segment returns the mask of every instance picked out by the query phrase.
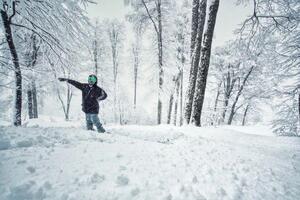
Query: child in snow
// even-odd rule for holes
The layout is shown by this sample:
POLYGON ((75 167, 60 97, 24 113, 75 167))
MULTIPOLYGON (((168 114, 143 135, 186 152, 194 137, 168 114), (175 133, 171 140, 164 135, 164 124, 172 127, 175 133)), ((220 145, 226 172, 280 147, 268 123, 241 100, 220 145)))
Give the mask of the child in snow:
POLYGON ((59 81, 65 81, 70 84, 74 86, 82 91, 82 109, 83 111, 86 115, 86 125, 88 130, 93 130, 93 125, 97 126, 97 131, 101 133, 105 133, 105 130, 100 122, 98 115, 99 111, 99 103, 97 102, 107 98, 107 95, 105 91, 101 88, 97 86, 97 77, 94 75, 89 75, 88 79, 88 83, 82 83, 72 80, 64 78, 58 78, 59 81))

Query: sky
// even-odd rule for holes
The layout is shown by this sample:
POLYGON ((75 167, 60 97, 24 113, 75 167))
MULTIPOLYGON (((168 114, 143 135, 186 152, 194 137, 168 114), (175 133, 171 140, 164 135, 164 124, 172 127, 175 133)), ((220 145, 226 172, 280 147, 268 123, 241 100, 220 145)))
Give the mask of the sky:
MULTIPOLYGON (((239 26, 247 16, 251 14, 252 9, 248 6, 242 5, 236 5, 236 0, 221 0, 220 3, 217 19, 214 36, 213 46, 219 46, 223 44, 227 41, 235 37, 233 33, 239 26)), ((126 13, 126 9, 124 5, 124 0, 93 0, 98 3, 89 5, 87 9, 88 15, 92 18, 99 18, 100 20, 106 18, 112 18, 123 19, 126 13)))

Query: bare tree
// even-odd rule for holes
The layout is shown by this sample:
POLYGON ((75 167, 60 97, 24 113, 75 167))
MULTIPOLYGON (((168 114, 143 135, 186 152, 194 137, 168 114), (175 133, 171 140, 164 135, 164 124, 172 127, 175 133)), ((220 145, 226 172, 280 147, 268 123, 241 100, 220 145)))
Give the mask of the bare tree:
POLYGON ((192 23, 191 44, 191 67, 190 71, 189 82, 186 94, 185 116, 185 120, 188 125, 190 122, 192 110, 194 96, 197 76, 199 65, 201 49, 203 33, 206 16, 206 14, 207 0, 201 0, 200 4, 199 5, 199 0, 194 0, 193 2, 192 19, 192 23))
POLYGON ((38 118, 38 113, 37 94, 36 83, 35 79, 34 74, 35 69, 34 69, 37 62, 38 55, 40 46, 36 43, 38 43, 37 38, 35 34, 31 34, 29 38, 28 39, 28 50, 25 55, 27 64, 27 69, 28 69, 30 73, 29 80, 27 88, 28 111, 29 118, 38 118))
POLYGON ((2 7, 0 11, 1 13, 2 20, 5 31, 5 35, 6 41, 9 47, 10 52, 14 67, 15 77, 15 99, 14 108, 15 110, 13 122, 15 126, 20 126, 21 124, 22 100, 22 77, 21 70, 19 62, 19 58, 15 45, 13 37, 12 28, 12 20, 16 14, 16 1, 13 1, 11 6, 9 5, 5 2, 2 3, 2 7), (11 7, 12 6, 12 13, 13 14, 9 15, 9 7, 11 7))
MULTIPOLYGON (((65 101, 63 95, 56 82, 55 88, 56 94, 59 101, 60 102, 64 113, 65 119, 67 122, 70 118, 70 105, 72 100, 73 94, 70 84, 66 84, 67 89, 66 94, 66 99, 65 101)), ((56 81, 58 79, 56 67, 54 61, 53 63, 49 57, 48 58, 47 60, 50 66, 51 70, 51 71, 56 81)), ((62 68, 62 72, 64 76, 65 77, 70 78, 70 72, 67 68, 68 71, 66 73, 65 68, 62 68)))
POLYGON ((240 86, 239 87, 238 92, 235 98, 231 107, 230 113, 228 121, 228 124, 231 125, 234 115, 236 112, 236 108, 237 104, 247 82, 255 67, 254 65, 252 66, 251 66, 245 77, 244 77, 240 86))
POLYGON ((139 24, 134 27, 135 40, 132 45, 132 51, 134 59, 134 70, 133 68, 134 75, 133 73, 134 81, 134 96, 133 101, 134 99, 133 105, 134 103, 134 109, 136 109, 137 103, 137 95, 138 77, 139 68, 141 56, 141 44, 143 28, 143 24, 141 23, 137 23, 139 24))
POLYGON ((114 21, 108 22, 108 30, 107 28, 108 35, 109 37, 112 62, 113 70, 113 74, 114 94, 114 110, 115 122, 117 122, 118 115, 117 114, 117 85, 119 66, 120 52, 122 45, 122 37, 123 27, 121 23, 115 20, 114 21))
POLYGON ((170 90, 169 105, 167 119, 167 124, 170 124, 171 122, 172 113, 174 101, 174 91, 176 87, 176 77, 173 77, 172 81, 174 86, 173 87, 171 91, 170 90))
MULTIPOLYGON (((249 44, 254 43, 265 43, 272 38, 276 41, 276 45, 268 44, 267 45, 271 51, 269 51, 270 55, 275 54, 274 60, 280 56, 280 64, 276 66, 276 73, 281 72, 279 76, 275 77, 280 80, 281 83, 291 81, 295 79, 299 80, 299 54, 300 50, 299 43, 299 36, 300 8, 298 0, 280 0, 276 1, 268 0, 252 0, 250 1, 253 5, 253 13, 244 22, 240 30, 242 38, 248 40, 249 44)), ((298 111, 296 111, 300 104, 300 100, 298 103, 299 83, 298 81, 291 86, 283 86, 280 84, 276 84, 275 94, 281 97, 282 102, 276 106, 278 113, 276 118, 274 121, 274 131, 279 135, 299 135, 300 129, 300 116, 298 111)))
MULTIPOLYGON (((173 123, 176 127, 177 123, 178 107, 178 105, 180 109, 181 107, 181 105, 179 104, 182 99, 179 95, 180 95, 181 85, 181 78, 182 74, 180 70, 175 80, 175 95, 174 110, 174 114, 173 123)), ((181 120, 182 115, 181 117, 179 114, 179 119, 181 120)), ((180 122, 181 124, 181 121, 180 122)))
MULTIPOLYGON (((223 76, 223 81, 224 98, 224 102, 222 116, 222 122, 226 121, 225 120, 226 115, 229 104, 229 101, 232 95, 233 91, 234 88, 236 83, 239 79, 235 72, 236 72, 231 64, 228 64, 227 67, 227 69, 223 76)), ((240 64, 239 62, 237 67, 234 68, 238 69, 238 67, 240 64)))
MULTIPOLYGON (((15 126, 20 126, 22 121, 21 119, 22 105, 22 72, 18 52, 14 40, 16 37, 14 34, 17 28, 24 32, 28 31, 35 34, 41 41, 44 44, 54 53, 58 59, 62 62, 61 54, 66 54, 66 49, 70 50, 72 45, 76 42, 78 42, 78 36, 83 34, 81 26, 86 25, 87 21, 83 14, 82 10, 81 3, 85 4, 90 1, 86 0, 72 4, 72 12, 70 12, 69 4, 65 4, 65 2, 54 0, 50 2, 48 1, 23 1, 13 0, 11 1, 2 1, 0 11, 5 33, 6 42, 9 48, 14 69, 13 70, 15 74, 15 88, 14 117, 13 121, 15 126)), ((35 114, 37 115, 37 110, 35 110, 35 114)), ((32 91, 34 94, 35 90, 32 91)))
POLYGON ((209 8, 209 13, 206 30, 203 36, 203 44, 201 50, 201 58, 200 65, 198 70, 196 82, 195 93, 193 101, 193 106, 191 120, 192 123, 197 126, 201 126, 201 117, 205 94, 207 77, 209 68, 210 60, 211 48, 214 30, 218 10, 219 6, 219 0, 214 0, 211 4, 209 8))
POLYGON ((155 4, 155 14, 151 13, 150 13, 149 9, 145 0, 141 0, 146 11, 148 16, 152 23, 157 37, 158 59, 159 76, 158 87, 158 95, 157 114, 157 123, 159 124, 161 123, 162 109, 162 105, 161 94, 163 87, 164 79, 163 60, 163 38, 162 33, 163 35, 162 20, 161 1, 162 0, 153 0, 155 4))
POLYGON ((245 126, 246 124, 246 118, 250 107, 250 103, 249 105, 248 103, 244 111, 243 116, 242 122, 242 126, 245 126))
POLYGON ((176 125, 180 125, 180 127, 183 123, 183 80, 184 72, 186 67, 189 50, 188 47, 188 31, 190 23, 189 22, 189 16, 188 18, 189 13, 187 8, 185 12, 184 8, 188 7, 188 3, 186 0, 180 8, 179 9, 178 7, 177 16, 178 16, 175 21, 176 27, 175 33, 175 37, 176 61, 178 72, 176 80, 175 106, 174 111, 174 119, 173 124, 176 125), (179 119, 178 123, 177 123, 177 119, 179 119), (179 113, 178 111, 179 108, 179 113))

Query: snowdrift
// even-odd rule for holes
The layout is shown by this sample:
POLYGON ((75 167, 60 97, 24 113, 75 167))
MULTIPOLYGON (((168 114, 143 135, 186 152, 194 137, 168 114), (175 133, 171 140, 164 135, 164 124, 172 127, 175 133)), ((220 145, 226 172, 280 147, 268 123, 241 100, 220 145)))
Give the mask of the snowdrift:
MULTIPOLYGON (((180 200, 209 199, 300 199, 300 142, 299 138, 277 137, 270 135, 258 134, 243 132, 243 128, 231 129, 227 127, 215 128, 209 127, 205 128, 185 127, 179 128, 171 126, 111 126, 107 128, 111 134, 99 134, 95 132, 82 130, 80 123, 55 124, 61 127, 52 127, 56 122, 40 125, 29 122, 26 128, 0 127, 0 199, 6 200, 47 199, 51 200, 86 199, 176 199, 180 200)), ((252 129, 259 132, 258 128, 252 129)))

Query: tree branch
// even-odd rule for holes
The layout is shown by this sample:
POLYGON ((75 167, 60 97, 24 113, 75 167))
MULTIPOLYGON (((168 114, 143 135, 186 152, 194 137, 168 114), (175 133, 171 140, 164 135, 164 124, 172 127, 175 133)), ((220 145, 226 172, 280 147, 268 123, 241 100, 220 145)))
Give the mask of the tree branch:
POLYGON ((153 18, 150 13, 148 8, 144 0, 141 0, 145 8, 148 15, 148 16, 152 22, 154 26, 155 30, 158 35, 159 32, 157 26, 154 20, 153 19, 153 18))

